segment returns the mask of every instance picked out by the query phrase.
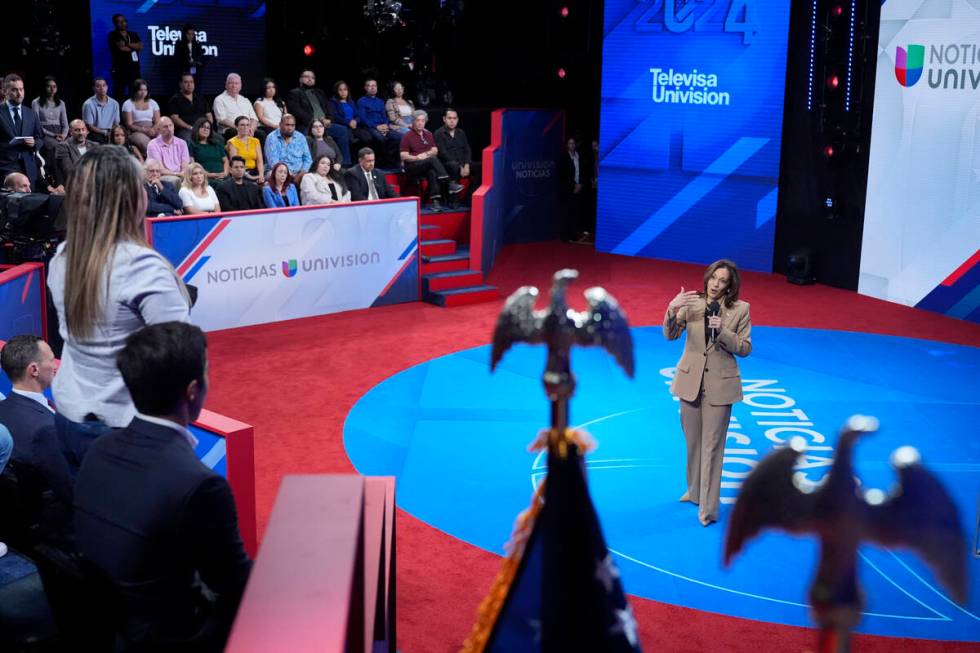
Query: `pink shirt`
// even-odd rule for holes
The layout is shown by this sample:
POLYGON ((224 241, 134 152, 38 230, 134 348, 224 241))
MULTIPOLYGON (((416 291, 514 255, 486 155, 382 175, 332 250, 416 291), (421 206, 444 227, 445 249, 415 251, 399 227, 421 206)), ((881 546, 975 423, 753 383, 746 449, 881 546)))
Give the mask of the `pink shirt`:
POLYGON ((185 165, 190 162, 189 152, 186 142, 180 138, 174 137, 169 144, 165 143, 160 135, 150 141, 147 147, 147 157, 160 161, 167 172, 178 175, 182 174, 185 165))

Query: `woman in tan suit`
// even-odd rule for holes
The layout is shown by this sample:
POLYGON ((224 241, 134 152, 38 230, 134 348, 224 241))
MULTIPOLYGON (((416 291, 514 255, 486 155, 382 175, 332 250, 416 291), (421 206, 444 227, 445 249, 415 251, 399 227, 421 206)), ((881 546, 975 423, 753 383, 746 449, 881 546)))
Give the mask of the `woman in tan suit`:
POLYGON ((733 404, 742 400, 742 384, 735 356, 747 356, 751 351, 749 303, 739 300, 739 276, 735 263, 723 259, 711 264, 704 273, 703 291, 681 291, 668 305, 663 327, 665 337, 669 340, 676 340, 686 328, 688 333, 683 354, 678 364, 670 391, 680 399, 681 422, 687 446, 687 490, 680 499, 699 505, 699 520, 705 526, 717 520, 722 466, 726 436, 733 404))

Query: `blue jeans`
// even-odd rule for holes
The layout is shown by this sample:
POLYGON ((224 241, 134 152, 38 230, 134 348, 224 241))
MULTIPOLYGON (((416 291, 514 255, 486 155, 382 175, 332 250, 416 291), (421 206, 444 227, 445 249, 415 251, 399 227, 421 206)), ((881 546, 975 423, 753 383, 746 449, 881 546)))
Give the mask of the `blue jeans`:
POLYGON ((350 129, 345 125, 331 124, 326 131, 337 143, 341 150, 342 164, 346 167, 351 165, 350 142, 350 129))
POLYGON ((0 473, 2 473, 13 452, 13 440, 8 429, 0 423, 0 473))
POLYGON ((72 478, 76 475, 91 443, 100 436, 112 430, 108 425, 96 419, 88 419, 81 423, 71 421, 59 414, 55 414, 55 428, 63 454, 67 460, 72 478))

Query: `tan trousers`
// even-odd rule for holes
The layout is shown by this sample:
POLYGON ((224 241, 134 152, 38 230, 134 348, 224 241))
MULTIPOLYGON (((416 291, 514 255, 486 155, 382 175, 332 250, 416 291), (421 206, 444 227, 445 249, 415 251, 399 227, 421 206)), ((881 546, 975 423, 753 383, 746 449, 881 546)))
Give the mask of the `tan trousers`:
POLYGON ((680 416, 687 447, 687 464, 686 475, 688 496, 692 502, 699 505, 699 519, 704 520, 718 520, 721 475, 726 436, 732 409, 731 405, 714 406, 704 400, 703 390, 694 402, 680 401, 680 416))

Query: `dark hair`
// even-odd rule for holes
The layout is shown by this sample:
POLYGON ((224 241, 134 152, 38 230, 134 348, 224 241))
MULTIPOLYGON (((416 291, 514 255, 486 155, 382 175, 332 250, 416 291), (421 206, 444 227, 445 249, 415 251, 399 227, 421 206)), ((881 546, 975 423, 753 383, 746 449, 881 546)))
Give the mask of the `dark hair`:
MULTIPOLYGON (((57 86, 57 81, 55 77, 48 75, 43 78, 44 90, 42 93, 41 97, 44 98, 46 97, 46 87, 49 82, 54 82, 57 86)), ((57 91, 50 97, 56 107, 64 102, 58 97, 58 93, 57 91)))
POLYGON ((130 85, 130 100, 135 100, 137 92, 141 86, 146 86, 146 96, 144 99, 148 101, 150 98, 150 94, 148 82, 142 78, 137 78, 132 81, 130 85))
POLYGON ((3 79, 3 88, 5 92, 7 88, 11 83, 18 81, 23 82, 23 78, 15 73, 7 74, 3 79))
POLYGON ((221 139, 215 129, 213 124, 205 117, 202 116, 193 123, 191 131, 191 139, 193 143, 199 143, 199 133, 200 129, 204 124, 208 124, 211 128, 211 132, 207 140, 208 143, 215 144, 221 144, 221 139))
MULTIPOLYGON (((121 132, 125 139, 128 135, 125 128, 121 124, 117 124, 109 129, 108 136, 108 145, 114 145, 113 140, 117 131, 121 132)), ((127 151, 130 150, 124 139, 123 147, 126 147, 127 151)))
POLYGON ((457 118, 459 116, 459 112, 453 107, 449 106, 445 108, 443 112, 443 114, 444 118, 446 114, 451 111, 457 114, 457 118))
POLYGON ((39 359, 40 353, 39 343, 43 342, 41 338, 32 334, 25 334, 11 337, 0 351, 0 367, 12 382, 17 382, 21 380, 28 366, 39 359))
POLYGON ((234 162, 239 161, 243 164, 243 166, 247 167, 247 163, 245 159, 238 155, 236 155, 231 157, 229 161, 229 165, 233 164, 234 162))
POLYGON ((740 284, 739 275, 736 264, 730 260, 726 259, 721 259, 709 265, 704 274, 703 279, 703 292, 707 294, 707 285, 714 272, 720 268, 724 268, 728 270, 730 276, 728 288, 726 288, 724 301, 726 308, 730 308, 739 300, 740 284))
POLYGON ((190 23, 185 23, 181 28, 181 37, 185 36, 188 30, 193 30, 195 33, 195 40, 196 38, 196 29, 194 25, 190 23))
POLYGON ((278 86, 274 79, 266 76, 263 80, 260 99, 265 99, 265 90, 267 85, 271 83, 276 87, 276 91, 271 99, 277 107, 281 109, 285 106, 284 101, 279 97, 278 86))
POLYGON ((103 76, 96 76, 94 77, 93 78, 93 86, 94 86, 96 82, 101 81, 106 82, 104 83, 108 84, 108 80, 103 76))
POLYGON ((327 177, 339 185, 343 190, 347 191, 347 186, 341 175, 335 171, 333 165, 336 161, 328 155, 321 155, 315 159, 309 171, 311 173, 315 174, 320 163, 324 158, 330 161, 331 165, 327 173, 327 177))
POLYGON ((148 415, 167 415, 177 407, 191 381, 203 382, 207 359, 207 343, 205 334, 199 327, 181 322, 167 322, 148 326, 130 335, 116 357, 116 363, 138 411, 148 415))
POLYGON ((358 150, 357 155, 358 161, 369 154, 375 154, 372 148, 368 147, 363 147, 358 150))
POLYGON ((343 80, 337 80, 333 86, 333 93, 335 97, 339 98, 339 89, 341 85, 347 86, 348 90, 348 100, 350 96, 349 89, 349 85, 343 80))
POLYGON ((124 18, 124 15, 120 13, 116 13, 112 15, 111 20, 113 23, 115 22, 117 18, 122 17, 124 18))
POLYGON ((270 171, 269 182, 268 182, 272 188, 276 193, 283 194, 291 183, 292 185, 292 176, 289 171, 288 165, 281 161, 275 164, 270 171), (283 185, 280 187, 276 185, 276 172, 281 167, 286 169, 287 174, 283 185))
POLYGON ((240 121, 245 120, 250 122, 251 119, 247 116, 243 115, 239 115, 241 116, 236 117, 234 123, 237 129, 237 127, 240 121))

